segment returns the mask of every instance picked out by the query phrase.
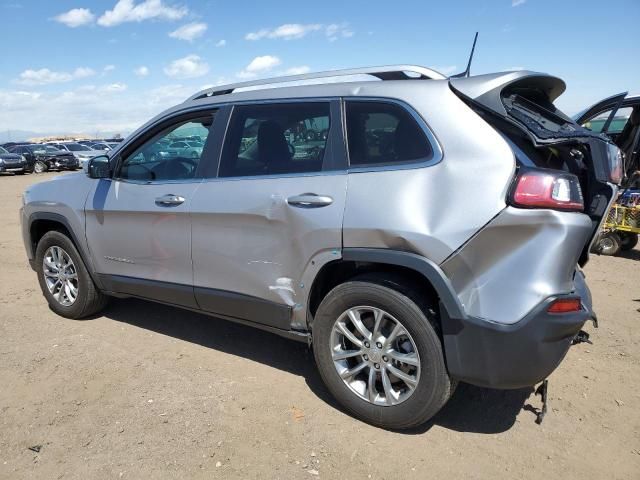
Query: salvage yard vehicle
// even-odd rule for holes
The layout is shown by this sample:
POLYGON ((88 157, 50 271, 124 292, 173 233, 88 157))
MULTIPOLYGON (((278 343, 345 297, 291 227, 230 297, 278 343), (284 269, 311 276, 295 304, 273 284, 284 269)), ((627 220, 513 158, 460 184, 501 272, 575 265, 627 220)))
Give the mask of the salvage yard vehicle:
POLYGON ((611 138, 615 144, 619 146, 622 152, 624 165, 624 171, 623 186, 629 186, 633 182, 638 182, 638 172, 640 168, 640 95, 629 96, 626 91, 600 101, 576 116, 576 122, 592 131, 604 134, 611 138))
POLYGON ((24 145, 16 145, 8 149, 11 153, 15 153, 25 157, 32 171, 38 173, 42 173, 51 170, 76 170, 80 168, 80 162, 69 152, 62 151, 50 145, 38 144, 26 144, 24 145))
POLYGON ((8 152, 7 150, 0 146, 0 173, 8 173, 23 174, 30 171, 29 164, 24 156, 8 152))
POLYGON ((105 154, 103 150, 95 150, 86 145, 74 142, 63 142, 59 143, 50 144, 54 147, 62 151, 70 152, 78 161, 80 165, 84 165, 87 161, 96 156, 105 154))
POLYGON ((542 382, 559 365, 585 321, 595 318, 590 293, 581 268, 588 260, 590 246, 615 197, 622 174, 621 151, 605 137, 579 126, 552 104, 566 87, 562 79, 528 70, 452 79, 426 67, 403 65, 316 73, 214 87, 200 92, 145 124, 107 155, 91 159, 84 175, 62 176, 27 188, 20 217, 27 255, 51 310, 67 318, 81 318, 101 312, 110 296, 149 299, 260 328, 311 345, 319 372, 331 393, 352 414, 375 425, 397 429, 416 427, 431 418, 449 399, 458 381, 508 390, 542 382), (197 158, 156 154, 167 150, 167 139, 197 135, 205 144, 197 158), (317 129, 320 134, 297 136, 301 127, 317 129), (472 202, 459 192, 474 192, 472 202))

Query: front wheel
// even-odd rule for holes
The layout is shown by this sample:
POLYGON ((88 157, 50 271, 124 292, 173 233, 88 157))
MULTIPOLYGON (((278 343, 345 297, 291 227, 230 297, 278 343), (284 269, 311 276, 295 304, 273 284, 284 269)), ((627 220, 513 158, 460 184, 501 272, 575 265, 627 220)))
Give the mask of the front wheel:
POLYGON ((43 173, 47 171, 48 169, 47 165, 44 162, 40 161, 36 161, 34 165, 34 172, 37 173, 43 173))
POLYGON ((52 310, 63 317, 77 319, 91 315, 103 309, 109 299, 97 289, 82 260, 73 242, 63 233, 56 231, 50 231, 43 236, 39 242, 36 251, 36 269, 41 289, 52 310))
POLYGON ((425 312, 430 310, 418 306, 413 295, 409 296, 385 284, 366 281, 351 281, 335 287, 324 299, 318 309, 313 324, 313 340, 314 354, 321 376, 334 397, 351 413, 367 422, 384 428, 403 429, 419 426, 436 414, 449 398, 454 388, 446 370, 441 342, 432 323, 425 312))

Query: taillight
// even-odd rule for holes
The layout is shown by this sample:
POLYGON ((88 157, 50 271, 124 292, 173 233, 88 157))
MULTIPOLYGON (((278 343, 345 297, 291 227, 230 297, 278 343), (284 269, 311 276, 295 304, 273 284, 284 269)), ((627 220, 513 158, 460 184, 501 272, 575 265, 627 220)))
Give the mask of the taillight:
POLYGON ((581 188, 577 177, 571 174, 546 170, 524 170, 519 173, 510 197, 510 202, 513 206, 528 208, 546 208, 570 211, 584 211, 584 203, 581 188))
POLYGON ((608 143, 607 146, 607 153, 609 166, 610 178, 614 184, 619 185, 623 178, 624 170, 623 159, 621 151, 616 145, 608 143))
POLYGON ((558 299, 551 303, 549 307, 547 308, 547 312, 552 313, 568 313, 580 311, 582 310, 581 298, 577 298, 564 298, 558 299))

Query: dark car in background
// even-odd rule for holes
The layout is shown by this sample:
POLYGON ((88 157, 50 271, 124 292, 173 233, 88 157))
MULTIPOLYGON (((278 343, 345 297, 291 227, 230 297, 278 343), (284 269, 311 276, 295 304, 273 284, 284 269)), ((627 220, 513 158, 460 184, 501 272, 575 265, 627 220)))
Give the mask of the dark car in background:
POLYGON ((2 147, 0 147, 0 173, 11 172, 17 174, 23 174, 29 171, 34 171, 29 168, 26 158, 19 154, 11 153, 2 147))
POLYGON ((69 152, 61 151, 53 146, 40 144, 26 144, 24 145, 17 145, 9 148, 9 152, 24 156, 32 171, 39 173, 54 169, 59 170, 75 170, 81 168, 79 161, 73 154, 69 152))

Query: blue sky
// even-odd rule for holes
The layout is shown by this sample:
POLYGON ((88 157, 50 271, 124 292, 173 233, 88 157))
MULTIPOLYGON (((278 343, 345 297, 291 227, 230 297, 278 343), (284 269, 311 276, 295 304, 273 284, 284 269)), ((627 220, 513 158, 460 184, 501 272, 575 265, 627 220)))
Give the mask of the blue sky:
POLYGON ((45 133, 126 133, 165 108, 180 101, 204 86, 283 74, 360 66, 405 63, 427 65, 448 74, 464 69, 474 31, 480 32, 472 74, 521 68, 549 72, 566 80, 569 89, 557 102, 570 115, 608 95, 625 90, 640 92, 637 33, 640 10, 640 0, 579 1, 563 0, 479 0, 407 1, 347 0, 299 1, 92 0, 0 0, 0 132, 21 130, 45 133))

